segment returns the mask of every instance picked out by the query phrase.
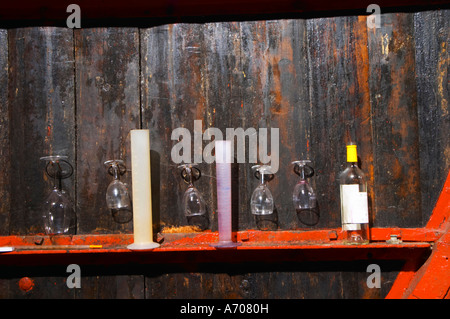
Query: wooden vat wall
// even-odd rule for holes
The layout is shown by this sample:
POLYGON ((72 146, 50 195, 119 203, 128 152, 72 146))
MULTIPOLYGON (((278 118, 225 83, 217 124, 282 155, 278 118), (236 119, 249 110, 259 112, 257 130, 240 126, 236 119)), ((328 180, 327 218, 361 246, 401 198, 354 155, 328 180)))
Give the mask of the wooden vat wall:
MULTIPOLYGON (((260 222, 250 214, 249 199, 257 181, 250 170, 251 164, 235 164, 234 169, 234 199, 235 229, 254 229, 260 226, 276 229, 308 228, 300 223, 292 207, 291 196, 297 177, 292 171, 291 160, 310 158, 317 174, 310 180, 317 193, 320 207, 320 221, 313 228, 340 227, 338 174, 345 162, 345 144, 351 140, 358 142, 362 168, 367 175, 370 190, 371 224, 376 227, 422 227, 429 218, 450 166, 450 127, 448 86, 450 10, 382 14, 381 29, 367 29, 365 16, 349 16, 328 18, 162 25, 148 28, 106 28, 72 29, 52 27, 37 27, 0 30, 0 163, 0 235, 23 235, 41 232, 39 207, 51 184, 44 172, 44 165, 38 157, 51 153, 68 155, 75 171, 72 178, 64 181, 64 186, 75 200, 78 219, 78 233, 131 233, 132 223, 116 224, 105 206, 104 193, 110 180, 103 165, 106 159, 123 158, 130 169, 129 130, 135 128, 149 128, 151 133, 152 175, 155 228, 189 224, 179 208, 185 187, 171 158, 173 128, 184 127, 194 134, 194 120, 202 120, 203 129, 217 126, 224 134, 226 128, 280 128, 280 168, 269 185, 276 202, 275 219, 260 222)), ((385 297, 401 265, 395 262, 384 265, 382 289, 366 289, 367 264, 349 263, 238 265, 181 265, 170 267, 91 269, 83 273, 83 289, 66 289, 65 269, 56 267, 44 270, 5 269, 0 275, 0 297, 97 297, 152 298, 175 297, 300 298, 385 297), (28 294, 18 290, 17 279, 26 274, 36 277, 36 288, 28 294)), ((207 201, 209 229, 217 230, 214 165, 202 163, 202 177, 196 185, 207 201)), ((131 183, 129 172, 122 178, 131 183)))

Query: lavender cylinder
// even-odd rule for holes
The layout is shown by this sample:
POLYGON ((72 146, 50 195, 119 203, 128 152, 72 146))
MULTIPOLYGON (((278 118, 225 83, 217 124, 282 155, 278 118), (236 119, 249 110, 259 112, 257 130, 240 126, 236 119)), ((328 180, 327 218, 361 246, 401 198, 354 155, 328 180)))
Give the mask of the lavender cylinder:
POLYGON ((218 212, 219 243, 232 243, 232 205, 231 164, 231 141, 215 141, 216 165, 217 194, 218 212))

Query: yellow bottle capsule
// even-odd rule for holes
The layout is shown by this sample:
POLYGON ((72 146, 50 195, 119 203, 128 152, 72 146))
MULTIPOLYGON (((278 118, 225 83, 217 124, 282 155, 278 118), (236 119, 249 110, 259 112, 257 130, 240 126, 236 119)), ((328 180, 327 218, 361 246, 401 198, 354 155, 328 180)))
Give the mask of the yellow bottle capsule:
POLYGON ((357 145, 353 144, 350 144, 346 146, 347 150, 347 162, 356 162, 358 161, 357 156, 357 145))

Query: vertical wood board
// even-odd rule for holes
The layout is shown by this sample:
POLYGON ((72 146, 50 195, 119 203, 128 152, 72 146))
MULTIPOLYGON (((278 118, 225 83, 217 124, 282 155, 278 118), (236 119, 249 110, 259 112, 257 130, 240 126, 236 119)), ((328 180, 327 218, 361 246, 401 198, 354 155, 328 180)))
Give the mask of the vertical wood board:
MULTIPOLYGON (((11 167, 11 204, 10 229, 12 234, 31 234, 43 231, 42 217, 42 203, 53 186, 53 182, 45 173, 45 163, 39 160, 41 156, 52 155, 65 155, 69 157, 68 161, 74 166, 75 152, 74 87, 73 30, 63 28, 42 27, 40 28, 30 28, 12 29, 8 31, 9 49, 9 80, 8 91, 10 127, 11 167)), ((75 175, 63 181, 63 186, 73 200, 75 189, 74 183, 75 175)))
POLYGON ((139 31, 135 28, 97 28, 95 29, 84 29, 75 31, 76 80, 77 110, 77 200, 79 219, 79 233, 91 233, 128 232, 132 231, 132 220, 122 224, 116 222, 106 205, 105 195, 107 187, 112 180, 112 176, 107 173, 107 168, 104 164, 105 160, 123 159, 128 170, 121 178, 123 182, 128 184, 131 197, 131 177, 130 130, 140 128, 139 95, 139 31))
POLYGON ((415 52, 413 15, 404 13, 393 13, 381 15, 381 28, 374 28, 369 31, 370 90, 372 107, 374 173, 375 177, 375 218, 374 227, 395 226, 412 227, 421 225, 421 198, 419 154, 419 132, 418 128, 415 62, 415 52))
POLYGON ((417 95, 420 142, 420 166, 422 213, 422 223, 426 224, 432 212, 441 191, 450 167, 450 147, 449 80, 450 57, 449 53, 450 43, 450 10, 419 12, 414 14, 414 25, 417 95))
POLYGON ((368 61, 367 42, 365 21, 356 17, 321 18, 308 21, 308 39, 311 104, 311 139, 310 143, 311 155, 316 164, 316 175, 315 179, 321 216, 321 227, 336 227, 340 225, 339 182, 339 173, 346 167, 346 143, 353 142, 357 144, 361 167, 366 175, 369 189, 373 187, 374 179, 372 169, 372 139, 371 110, 367 84, 369 76, 367 65, 368 61))
POLYGON ((0 29, 0 112, 2 115, 0 118, 0 166, 2 169, 2 173, 0 176, 0 235, 9 235, 9 230, 10 200, 11 195, 10 180, 11 166, 10 157, 10 149, 8 105, 8 31, 4 29, 0 29))

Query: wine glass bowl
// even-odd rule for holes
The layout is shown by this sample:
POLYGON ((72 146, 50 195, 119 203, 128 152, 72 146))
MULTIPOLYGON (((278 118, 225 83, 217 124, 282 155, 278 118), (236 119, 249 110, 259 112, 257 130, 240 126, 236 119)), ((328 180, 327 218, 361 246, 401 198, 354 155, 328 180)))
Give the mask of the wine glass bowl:
POLYGON ((201 216, 206 214, 206 204, 201 194, 198 189, 192 184, 201 177, 201 172, 196 166, 196 164, 183 164, 178 166, 179 169, 181 169, 181 176, 188 185, 188 187, 183 196, 182 201, 182 205, 184 213, 186 217, 201 216))
POLYGON ((183 205, 185 214, 187 217, 194 216, 204 215, 206 211, 204 200, 201 194, 194 186, 188 188, 185 192, 183 196, 183 205))
POLYGON ((132 218, 132 210, 130 197, 127 185, 120 180, 120 176, 125 174, 126 168, 122 160, 108 160, 103 163, 108 167, 108 173, 113 176, 114 179, 110 183, 107 188, 106 193, 106 201, 108 209, 110 210, 114 220, 119 223, 125 223, 129 222, 132 218))
POLYGON ((304 224, 308 226, 312 226, 316 225, 319 221, 319 214, 316 194, 311 186, 306 180, 314 175, 314 169, 307 164, 311 162, 310 160, 300 160, 292 162, 294 165, 294 172, 301 177, 300 179, 294 188, 293 195, 293 202, 297 215, 298 219, 304 224))
POLYGON ((251 168, 255 171, 255 177, 259 179, 260 183, 255 189, 252 194, 250 202, 251 211, 253 215, 269 215, 273 213, 274 209, 274 201, 273 196, 266 184, 267 181, 273 179, 274 175, 271 171, 271 167, 264 165, 256 165, 251 168))
POLYGON ((50 193, 44 201, 42 209, 43 209, 42 218, 43 218, 45 234, 53 236, 53 235, 76 234, 76 216, 73 204, 69 196, 66 191, 62 189, 62 179, 70 177, 73 173, 73 168, 71 164, 65 160, 69 157, 58 155, 40 157, 40 159, 48 162, 45 169, 46 172, 49 177, 53 178, 53 188, 50 193))

